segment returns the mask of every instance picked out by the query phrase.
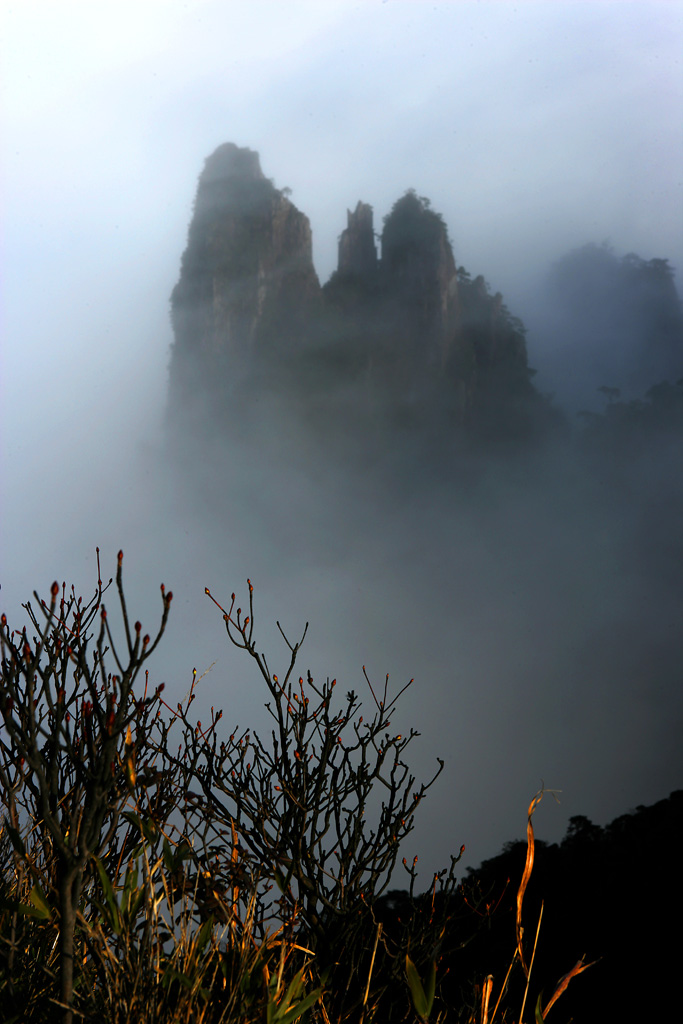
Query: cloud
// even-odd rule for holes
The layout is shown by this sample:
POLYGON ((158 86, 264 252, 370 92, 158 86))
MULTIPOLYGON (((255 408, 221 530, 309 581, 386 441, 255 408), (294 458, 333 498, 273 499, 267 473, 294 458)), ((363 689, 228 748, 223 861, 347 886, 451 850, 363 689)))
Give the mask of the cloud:
MULTIPOLYGON (((523 830, 523 815, 540 776, 566 791, 557 829, 571 812, 605 819, 658 796, 677 768, 671 610, 680 601, 648 555, 642 577, 627 556, 645 507, 635 501, 619 505, 562 459, 540 485, 529 468, 505 466, 463 498, 427 496, 406 479, 399 502, 376 481, 290 473, 237 446, 223 465, 208 463, 206 490, 167 475, 161 439, 169 347, 168 300, 184 249, 196 180, 207 154, 229 140, 260 150, 262 167, 312 220, 316 266, 324 280, 335 266, 338 234, 359 197, 375 206, 376 225, 408 186, 427 196, 449 225, 457 262, 486 277, 523 319, 532 284, 552 259, 585 242, 611 239, 617 251, 667 257, 683 268, 681 5, 666 3, 261 4, 180 2, 26 3, 2 9, 3 372, 2 601, 9 616, 35 587, 63 578, 92 585, 95 543, 111 561, 122 545, 133 603, 156 616, 158 581, 174 586, 176 621, 158 669, 179 692, 192 670, 219 661, 206 683, 207 699, 246 724, 261 699, 230 655, 203 596, 204 585, 225 594, 249 574, 255 579, 265 645, 277 649, 276 617, 295 630, 310 616, 314 668, 359 683, 363 661, 377 678, 417 679, 408 708, 423 732, 418 763, 426 774, 436 752, 445 755, 451 774, 428 814, 425 845, 437 855, 466 842, 475 861, 523 830)), ((663 487, 665 459, 650 488, 663 487)))

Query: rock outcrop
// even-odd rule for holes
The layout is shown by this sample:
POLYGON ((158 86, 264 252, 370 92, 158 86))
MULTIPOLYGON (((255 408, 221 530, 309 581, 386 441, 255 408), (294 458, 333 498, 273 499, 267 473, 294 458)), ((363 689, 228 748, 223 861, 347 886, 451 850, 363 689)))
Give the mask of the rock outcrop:
POLYGON ((373 225, 373 207, 359 201, 354 211, 347 210, 347 227, 342 233, 339 241, 338 272, 344 276, 358 276, 364 278, 372 278, 378 271, 378 260, 373 225))
POLYGON ((523 325, 509 316, 500 295, 490 296, 482 277, 473 281, 456 265, 444 220, 411 190, 398 200, 383 224, 380 259, 376 249, 372 207, 362 202, 347 214, 347 225, 339 239, 339 266, 322 289, 312 263, 310 221, 262 173, 257 153, 227 143, 210 156, 201 175, 179 281, 171 295, 175 342, 171 364, 171 401, 181 409, 194 403, 209 408, 213 418, 218 408, 242 415, 254 396, 278 393, 280 403, 314 420, 316 429, 361 434, 378 421, 404 426, 431 424, 441 430, 489 420, 505 419, 509 411, 539 399, 530 384, 523 325))
POLYGON ((395 205, 385 221, 382 237, 382 270, 386 289, 393 299, 403 334, 421 339, 429 362, 438 361, 443 367, 446 363, 450 352, 459 339, 458 285, 455 262, 445 223, 439 215, 433 212, 425 201, 409 190, 395 205))
POLYGON ((441 405, 445 401, 451 413, 461 422, 466 416, 472 395, 471 376, 460 357, 469 345, 462 333, 456 266, 446 226, 441 217, 430 209, 428 202, 410 191, 395 203, 383 225, 381 267, 383 316, 386 336, 390 346, 387 353, 395 363, 395 373, 409 402, 416 410, 431 406, 437 396, 441 405))
POLYGON ((310 221, 262 173, 257 153, 226 143, 209 156, 199 180, 193 217, 179 279, 171 298, 175 344, 171 368, 171 388, 178 393, 200 387, 232 389, 240 385, 268 359, 274 359, 303 346, 311 324, 321 311, 321 289, 312 261, 312 247, 310 221))

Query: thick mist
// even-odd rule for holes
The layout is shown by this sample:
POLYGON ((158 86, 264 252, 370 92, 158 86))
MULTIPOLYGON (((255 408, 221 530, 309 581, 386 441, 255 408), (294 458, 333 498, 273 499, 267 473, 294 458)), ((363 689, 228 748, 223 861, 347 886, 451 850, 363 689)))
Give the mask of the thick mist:
MULTIPOLYGON (((673 69, 681 31, 680 4, 416 5, 390 4, 294 6, 285 19, 270 5, 257 23, 242 5, 189 4, 145 6, 135 34, 126 4, 117 29, 104 15, 40 5, 40 27, 29 32, 22 13, 5 15, 17 55, 3 74, 5 116, 3 278, 1 607, 12 624, 23 624, 22 601, 64 579, 88 594, 96 582, 95 547, 100 546, 103 576, 111 576, 121 547, 129 607, 150 631, 161 612, 159 582, 175 592, 169 631, 149 669, 175 701, 185 696, 195 666, 201 680, 196 715, 221 705, 225 722, 266 728, 262 688, 250 665, 229 647, 220 616, 203 590, 223 601, 255 584, 257 642, 276 672, 287 655, 275 623, 295 638, 311 622, 300 665, 370 699, 361 670, 381 685, 387 672, 395 692, 413 677, 393 723, 421 731, 408 753, 419 780, 432 774, 439 755, 447 765, 422 808, 405 855, 419 854, 425 883, 465 843, 464 864, 475 864, 525 832, 527 803, 541 784, 561 791, 559 807, 546 799, 534 819, 541 838, 560 839, 572 814, 603 822, 642 803, 654 802, 681 785, 681 435, 662 433, 656 444, 611 456, 580 433, 576 410, 606 406, 594 389, 618 381, 585 371, 562 393, 560 366, 574 363, 567 340, 554 334, 545 283, 554 262, 583 244, 610 239, 617 253, 682 262, 680 87, 673 69), (387 438, 380 465, 312 438, 294 411, 264 400, 236 439, 208 430, 192 440, 185 462, 169 439, 167 381, 171 334, 167 308, 185 242, 196 178, 206 154, 229 138, 261 151, 264 167, 312 219, 316 269, 324 282, 335 264, 337 235, 359 197, 375 206, 376 224, 410 185, 446 217, 458 265, 484 275, 529 328, 527 344, 539 391, 553 392, 568 425, 527 451, 504 445, 445 467, 439 451, 420 455, 402 433, 387 438), (63 51, 65 66, 40 56, 63 51)), ((610 341, 610 365, 619 364, 618 336, 610 341)))
MULTIPOLYGON (((572 813, 602 821, 674 787, 680 778, 680 620, 683 591, 679 574, 681 493, 679 444, 675 438, 621 466, 564 435, 531 452, 505 449, 435 473, 408 459, 361 473, 342 463, 300 465, 294 424, 277 409, 263 431, 278 439, 226 448, 202 439, 203 472, 190 474, 195 482, 186 513, 206 546, 203 559, 238 564, 250 549, 262 640, 274 665, 286 653, 272 625, 275 616, 293 637, 310 621, 302 664, 364 694, 361 665, 380 683, 386 671, 396 692, 411 676, 416 678, 396 717, 402 732, 412 725, 424 735, 414 743, 412 763, 424 778, 439 755, 446 759, 446 770, 424 809, 415 847, 432 870, 465 842, 470 863, 510 837, 522 835, 524 799, 542 783, 563 790, 561 808, 545 807, 539 834, 558 839, 572 813), (280 440, 288 430, 288 452, 280 440)), ((206 691, 219 684, 209 676, 206 691)))

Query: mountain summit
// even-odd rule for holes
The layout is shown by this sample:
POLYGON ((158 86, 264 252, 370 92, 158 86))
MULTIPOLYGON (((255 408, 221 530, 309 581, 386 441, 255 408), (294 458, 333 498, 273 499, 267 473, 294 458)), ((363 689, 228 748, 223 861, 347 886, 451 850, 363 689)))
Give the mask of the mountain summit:
POLYGON ((233 429, 236 418, 243 422, 255 404, 274 397, 318 430, 349 434, 389 424, 393 427, 444 431, 527 432, 544 404, 530 383, 523 324, 509 314, 500 294, 491 295, 482 276, 472 280, 464 268, 457 268, 445 223, 425 199, 410 190, 396 202, 384 222, 378 256, 371 207, 363 202, 347 213, 347 226, 340 237, 338 269, 322 288, 313 267, 310 220, 262 172, 257 152, 227 143, 210 155, 201 174, 180 275, 171 300, 175 340, 170 367, 172 407, 178 411, 201 408, 233 429))

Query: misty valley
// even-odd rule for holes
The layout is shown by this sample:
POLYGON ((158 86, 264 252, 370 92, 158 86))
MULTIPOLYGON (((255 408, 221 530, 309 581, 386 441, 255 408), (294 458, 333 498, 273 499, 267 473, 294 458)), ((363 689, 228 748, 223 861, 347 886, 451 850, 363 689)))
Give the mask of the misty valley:
POLYGON ((413 188, 398 197, 377 233, 372 206, 359 199, 338 239, 338 267, 322 285, 314 268, 310 220, 262 170, 258 153, 227 142, 209 155, 201 172, 171 308, 172 335, 163 441, 146 456, 155 527, 190 575, 201 565, 211 629, 237 659, 214 669, 213 649, 191 611, 163 587, 159 637, 128 613, 120 553, 114 583, 105 557, 90 604, 60 585, 27 608, 28 628, 2 615, 0 772, 3 794, 0 966, 0 1013, 6 1021, 65 1020, 248 1022, 492 1021, 551 1020, 639 1020, 675 1004, 659 981, 674 977, 674 946, 665 935, 682 906, 675 859, 681 830, 681 688, 683 588, 683 309, 666 253, 647 259, 592 241, 559 257, 528 293, 528 309, 511 310, 482 267, 464 269, 442 216, 413 188), (539 785, 547 808, 555 783, 568 793, 569 821, 549 840, 535 836, 539 785), (479 809, 499 790, 507 809, 478 839, 464 834, 459 809, 479 809), (238 589, 235 567, 272 584, 238 589), (578 802, 595 790, 595 824, 578 802), (648 806, 632 796, 641 786, 654 794, 648 806))

